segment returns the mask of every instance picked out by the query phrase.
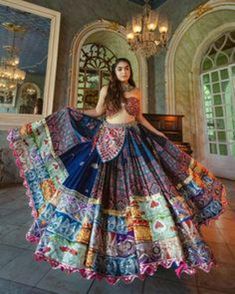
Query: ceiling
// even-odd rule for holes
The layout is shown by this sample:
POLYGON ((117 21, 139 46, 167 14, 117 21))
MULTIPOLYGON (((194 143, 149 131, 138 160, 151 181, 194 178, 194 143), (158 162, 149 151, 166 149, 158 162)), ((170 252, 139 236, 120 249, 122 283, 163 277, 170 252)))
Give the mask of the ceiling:
MULTIPOLYGON (((152 9, 155 9, 162 5, 163 3, 167 1, 168 0, 150 0, 149 3, 150 4, 152 9)), ((136 3, 140 5, 144 5, 145 1, 143 0, 128 0, 135 3, 136 3)))
POLYGON ((2 47, 6 45, 12 45, 13 37, 13 32, 9 31, 4 27, 3 28, 2 23, 8 22, 23 26, 27 31, 24 33, 16 33, 16 47, 21 51, 19 52, 20 62, 19 67, 29 73, 43 75, 46 70, 47 60, 48 44, 50 29, 50 19, 26 12, 8 7, 9 6, 0 5, 0 58, 6 56, 6 51, 2 47))

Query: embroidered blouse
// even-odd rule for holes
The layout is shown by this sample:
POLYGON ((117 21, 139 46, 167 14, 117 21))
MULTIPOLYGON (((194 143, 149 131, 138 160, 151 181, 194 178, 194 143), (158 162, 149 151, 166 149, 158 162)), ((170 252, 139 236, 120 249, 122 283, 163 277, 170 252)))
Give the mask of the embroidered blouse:
MULTIPOLYGON (((126 98, 125 98, 124 102, 121 103, 123 109, 123 107, 124 107, 128 114, 133 116, 137 116, 139 114, 140 110, 140 108, 139 99, 133 96, 132 97, 126 98)), ((117 113, 120 110, 112 109, 106 109, 106 116, 111 116, 117 113)))

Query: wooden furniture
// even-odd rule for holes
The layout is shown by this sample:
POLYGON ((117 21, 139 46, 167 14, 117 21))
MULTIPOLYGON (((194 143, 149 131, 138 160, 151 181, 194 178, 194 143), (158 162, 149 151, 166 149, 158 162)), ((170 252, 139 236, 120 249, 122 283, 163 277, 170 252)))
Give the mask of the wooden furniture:
POLYGON ((147 120, 155 127, 160 131, 162 132, 173 142, 183 151, 191 155, 193 151, 192 150, 190 144, 186 142, 183 142, 182 125, 182 121, 183 115, 178 115, 158 114, 147 114, 145 113, 144 115, 147 120))

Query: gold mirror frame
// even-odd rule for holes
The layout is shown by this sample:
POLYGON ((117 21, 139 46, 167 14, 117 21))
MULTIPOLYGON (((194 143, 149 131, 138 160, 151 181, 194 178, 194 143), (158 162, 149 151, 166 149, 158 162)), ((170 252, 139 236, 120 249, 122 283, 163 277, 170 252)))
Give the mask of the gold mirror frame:
POLYGON ((43 7, 23 1, 15 0, 0 0, 0 5, 5 6, 41 16, 42 17, 49 18, 51 21, 49 42, 48 45, 48 56, 46 73, 45 77, 44 92, 44 97, 43 110, 41 115, 35 114, 22 114, 4 113, 0 113, 0 130, 7 130, 11 128, 18 127, 22 125, 39 119, 52 113, 53 109, 53 105, 55 84, 57 62, 58 50, 59 35, 60 23, 60 12, 56 11, 43 7))

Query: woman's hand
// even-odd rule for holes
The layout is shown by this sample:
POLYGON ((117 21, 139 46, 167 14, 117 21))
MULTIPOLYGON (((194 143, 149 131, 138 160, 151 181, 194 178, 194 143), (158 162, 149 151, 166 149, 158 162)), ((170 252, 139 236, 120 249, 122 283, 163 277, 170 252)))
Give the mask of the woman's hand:
POLYGON ((137 115, 137 120, 145 127, 149 130, 153 132, 155 134, 163 137, 167 139, 168 139, 166 135, 155 128, 150 124, 148 120, 144 117, 142 113, 139 113, 138 117, 137 115))
POLYGON ((158 130, 156 134, 165 138, 168 139, 168 137, 163 133, 159 131, 158 130))

